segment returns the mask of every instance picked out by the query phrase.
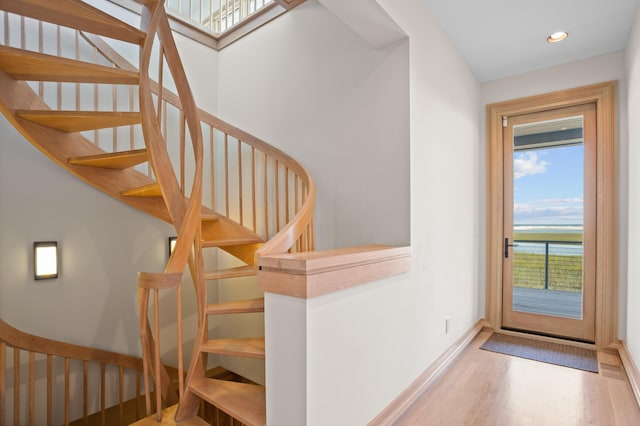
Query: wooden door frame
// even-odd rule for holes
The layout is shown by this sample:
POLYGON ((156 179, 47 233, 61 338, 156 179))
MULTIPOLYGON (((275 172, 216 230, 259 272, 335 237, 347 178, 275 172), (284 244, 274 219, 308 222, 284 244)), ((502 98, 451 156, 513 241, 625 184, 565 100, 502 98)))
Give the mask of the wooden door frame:
POLYGON ((596 308, 595 345, 599 348, 606 348, 618 342, 617 257, 617 203, 616 190, 617 186, 616 147, 616 80, 603 83, 523 98, 487 105, 487 212, 486 235, 486 319, 494 330, 500 330, 502 323, 502 280, 503 214, 504 193, 503 188, 503 117, 530 113, 590 103, 596 103, 597 160, 596 183, 596 244, 597 248, 596 275, 596 308))

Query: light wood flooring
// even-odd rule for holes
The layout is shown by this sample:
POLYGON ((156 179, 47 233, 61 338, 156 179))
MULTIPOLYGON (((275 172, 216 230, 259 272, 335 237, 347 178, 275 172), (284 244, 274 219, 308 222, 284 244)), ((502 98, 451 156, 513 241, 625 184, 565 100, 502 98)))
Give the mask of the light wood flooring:
POLYGON ((504 355, 479 349, 492 332, 482 331, 435 384, 422 395, 395 425, 508 425, 563 426, 592 425, 615 426, 640 426, 640 413, 618 355, 598 351, 599 370, 597 374, 504 355))

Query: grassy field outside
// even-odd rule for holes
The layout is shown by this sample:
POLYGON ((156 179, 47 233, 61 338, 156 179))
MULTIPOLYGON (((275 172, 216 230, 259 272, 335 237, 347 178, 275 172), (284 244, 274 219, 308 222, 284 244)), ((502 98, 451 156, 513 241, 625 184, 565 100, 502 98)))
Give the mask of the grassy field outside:
MULTIPOLYGON (((582 292, 582 286, 583 256, 559 255, 550 254, 548 261, 548 289, 555 290, 582 292)), ((545 289, 545 255, 536 253, 514 252, 513 265, 513 285, 518 287, 545 289)), ((515 233, 514 240, 541 241, 555 241, 578 242, 582 241, 582 233, 515 233)))
POLYGON ((554 241, 581 242, 583 237, 582 233, 536 233, 518 232, 514 232, 514 240, 542 241, 554 241))

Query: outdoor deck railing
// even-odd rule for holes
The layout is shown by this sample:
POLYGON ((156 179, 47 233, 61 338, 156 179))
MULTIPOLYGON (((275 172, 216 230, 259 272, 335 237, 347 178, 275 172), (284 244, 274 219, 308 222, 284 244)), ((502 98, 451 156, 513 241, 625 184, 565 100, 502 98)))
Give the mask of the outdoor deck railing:
POLYGON ((578 292, 582 291, 583 273, 583 243, 579 241, 532 240, 514 240, 513 282, 514 286, 521 287, 535 288, 578 292))

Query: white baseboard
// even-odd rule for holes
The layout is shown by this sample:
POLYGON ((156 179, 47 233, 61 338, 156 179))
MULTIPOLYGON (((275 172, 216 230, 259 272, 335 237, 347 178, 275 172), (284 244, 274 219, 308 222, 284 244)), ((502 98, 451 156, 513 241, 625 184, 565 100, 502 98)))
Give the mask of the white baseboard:
POLYGON ((443 354, 385 409, 381 413, 368 423, 369 426, 384 426, 394 424, 415 401, 430 387, 434 384, 441 374, 486 326, 485 320, 479 320, 476 324, 443 353, 443 354))

